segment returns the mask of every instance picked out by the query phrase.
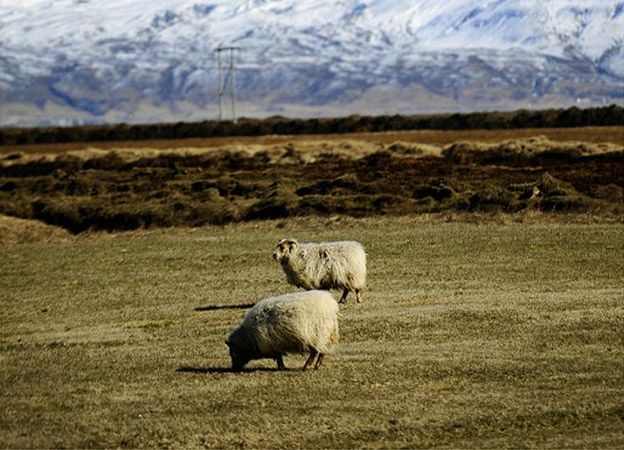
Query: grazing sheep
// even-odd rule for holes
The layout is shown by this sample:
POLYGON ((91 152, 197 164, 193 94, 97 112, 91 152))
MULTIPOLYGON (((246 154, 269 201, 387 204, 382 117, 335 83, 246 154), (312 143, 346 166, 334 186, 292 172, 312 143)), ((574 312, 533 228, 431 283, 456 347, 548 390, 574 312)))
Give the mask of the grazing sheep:
POLYGON ((339 339, 338 320, 338 305, 329 291, 313 291, 294 293, 264 299, 248 310, 241 324, 228 337, 226 343, 229 347, 233 371, 240 371, 249 360, 267 358, 276 359, 278 369, 284 369, 283 356, 288 353, 311 354, 303 367, 304 371, 318 358, 314 367, 316 369, 321 366, 325 355, 339 339))
POLYGON ((312 243, 299 243, 293 239, 283 239, 277 245, 272 257, 280 262, 288 283, 307 290, 314 289, 342 289, 343 293, 338 303, 345 303, 350 291, 355 291, 357 303, 362 301, 361 292, 366 282, 366 254, 361 244, 354 241, 347 241, 312 243))

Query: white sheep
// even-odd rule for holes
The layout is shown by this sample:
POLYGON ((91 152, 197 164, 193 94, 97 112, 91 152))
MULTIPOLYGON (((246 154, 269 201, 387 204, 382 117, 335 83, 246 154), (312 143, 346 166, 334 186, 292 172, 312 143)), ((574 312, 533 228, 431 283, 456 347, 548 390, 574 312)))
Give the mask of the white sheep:
POLYGON ((282 239, 277 245, 272 257, 280 262, 288 283, 307 290, 314 289, 342 289, 343 293, 338 303, 345 303, 350 291, 354 291, 358 303, 362 301, 361 293, 366 283, 366 254, 362 245, 354 241, 346 241, 311 243, 300 243, 293 239, 282 239))
POLYGON ((242 322, 229 336, 226 341, 229 348, 233 371, 240 371, 249 360, 268 358, 276 360, 278 369, 285 369, 283 358, 287 353, 311 354, 302 369, 307 370, 318 356, 314 369, 321 366, 325 355, 339 339, 338 318, 339 307, 332 295, 327 291, 312 290, 307 292, 293 293, 265 299, 259 302, 247 311, 242 322))

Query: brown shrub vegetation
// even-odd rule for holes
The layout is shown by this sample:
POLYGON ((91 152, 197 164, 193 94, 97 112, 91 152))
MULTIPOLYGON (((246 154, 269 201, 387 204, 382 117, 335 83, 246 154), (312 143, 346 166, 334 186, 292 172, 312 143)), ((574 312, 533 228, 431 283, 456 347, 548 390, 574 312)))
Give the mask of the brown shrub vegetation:
POLYGON ((98 151, 78 152, 42 157, 22 156, 3 159, 0 187, 0 213, 39 220, 78 233, 89 229, 116 230, 182 225, 189 226, 312 215, 328 216, 336 214, 356 216, 395 215, 449 211, 516 212, 526 210, 607 214, 621 214, 624 210, 624 148, 613 144, 559 143, 539 136, 496 143, 460 142, 442 148, 397 142, 373 144, 350 141, 334 144, 323 142, 252 147, 247 149, 236 147, 178 152, 98 151))
POLYGON ((375 117, 354 115, 347 117, 316 119, 291 119, 279 116, 263 119, 242 118, 236 124, 229 122, 207 121, 192 123, 129 124, 34 128, 0 128, 0 141, 3 146, 48 143, 162 139, 182 139, 204 137, 245 136, 359 133, 418 129, 427 130, 504 129, 559 127, 610 126, 624 124, 624 108, 614 104, 606 107, 580 109, 576 107, 546 110, 522 110, 510 112, 463 113, 422 116, 415 115, 407 116, 396 115, 375 117))

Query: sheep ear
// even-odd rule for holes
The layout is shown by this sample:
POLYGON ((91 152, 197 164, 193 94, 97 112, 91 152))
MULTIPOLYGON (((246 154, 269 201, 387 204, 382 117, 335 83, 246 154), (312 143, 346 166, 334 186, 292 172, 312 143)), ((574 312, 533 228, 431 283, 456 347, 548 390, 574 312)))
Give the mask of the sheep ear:
POLYGON ((288 245, 290 249, 296 248, 299 245, 297 241, 293 239, 289 240, 288 241, 288 245))

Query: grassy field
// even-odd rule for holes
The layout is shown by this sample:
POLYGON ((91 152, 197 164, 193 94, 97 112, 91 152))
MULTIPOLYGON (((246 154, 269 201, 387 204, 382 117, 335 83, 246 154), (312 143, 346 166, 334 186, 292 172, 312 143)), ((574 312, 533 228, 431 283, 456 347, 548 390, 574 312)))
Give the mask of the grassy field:
POLYGON ((532 447, 537 448, 623 448, 624 440, 624 225, 567 223, 552 217, 516 223, 508 216, 472 223, 423 216, 417 218, 294 219, 209 227, 61 237, 45 242, 3 245, 0 270, 0 393, 0 447, 36 447, 399 448, 439 447, 466 448, 532 447), (287 356, 287 371, 275 371, 273 361, 252 362, 243 373, 232 373, 224 339, 244 314, 237 306, 291 290, 270 255, 275 242, 286 235, 304 240, 357 239, 365 244, 369 257, 369 285, 362 304, 350 303, 342 309, 340 346, 319 371, 300 372, 305 356, 287 356))

